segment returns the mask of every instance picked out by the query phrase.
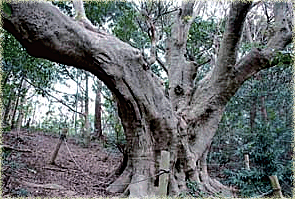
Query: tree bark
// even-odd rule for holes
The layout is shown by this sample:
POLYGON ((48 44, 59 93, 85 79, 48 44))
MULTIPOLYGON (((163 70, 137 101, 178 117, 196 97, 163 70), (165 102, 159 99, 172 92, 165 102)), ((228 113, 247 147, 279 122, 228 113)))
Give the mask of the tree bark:
POLYGON ((165 94, 164 88, 159 80, 148 68, 148 63, 144 60, 140 51, 121 41, 116 37, 92 27, 80 20, 76 21, 64 15, 56 8, 47 2, 37 2, 11 3, 11 13, 3 13, 4 28, 10 32, 18 39, 31 55, 83 69, 92 73, 102 80, 113 93, 117 101, 119 114, 126 135, 128 160, 126 168, 116 181, 107 189, 112 192, 129 190, 131 197, 143 197, 155 192, 155 183, 158 179, 159 165, 161 150, 170 151, 170 158, 169 195, 177 195, 182 191, 186 191, 186 180, 199 182, 199 190, 209 193, 226 192, 230 191, 217 181, 209 177, 206 161, 207 153, 226 104, 245 80, 263 68, 273 66, 272 58, 277 51, 281 50, 291 42, 292 33, 280 28, 264 50, 254 49, 237 62, 237 49, 246 15, 251 7, 250 3, 235 2, 231 5, 226 28, 216 63, 211 72, 203 79, 195 85, 193 82, 194 74, 197 70, 197 66, 185 59, 186 43, 189 28, 195 17, 194 1, 185 1, 175 16, 175 20, 167 46, 166 60, 169 79, 169 99, 165 94))

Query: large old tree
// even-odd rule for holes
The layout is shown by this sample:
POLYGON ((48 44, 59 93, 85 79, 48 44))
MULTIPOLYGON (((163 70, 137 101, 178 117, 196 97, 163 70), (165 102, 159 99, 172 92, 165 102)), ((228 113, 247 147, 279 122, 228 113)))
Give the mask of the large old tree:
POLYGON ((210 72, 200 82, 194 82, 199 65, 185 57, 188 32, 192 23, 199 12, 201 3, 191 0, 183 2, 173 15, 173 24, 171 28, 171 37, 166 40, 165 66, 169 81, 168 96, 161 81, 150 69, 150 65, 155 62, 155 40, 151 40, 152 46, 150 58, 146 60, 140 51, 112 35, 93 26, 86 17, 82 1, 75 1, 76 19, 71 18, 62 13, 58 8, 47 2, 33 2, 5 4, 3 12, 3 27, 17 38, 32 56, 43 58, 89 71, 102 80, 113 93, 117 101, 119 113, 127 141, 126 151, 128 155, 127 165, 116 181, 107 190, 130 193, 130 196, 145 196, 156 192, 159 170, 159 160, 162 149, 171 152, 168 193, 173 196, 186 189, 185 180, 196 181, 204 192, 213 193, 226 190, 226 187, 210 177, 207 172, 206 158, 210 144, 217 128, 226 104, 243 83, 247 79, 261 70, 276 65, 274 58, 277 52, 283 50, 292 40, 292 33, 288 25, 285 12, 287 8, 287 3, 274 3, 273 10, 275 21, 275 26, 266 46, 262 49, 254 48, 241 59, 238 55, 239 42, 242 36, 244 22, 247 14, 255 5, 250 2, 246 3, 238 2, 232 3, 227 18, 226 26, 214 66, 210 72))

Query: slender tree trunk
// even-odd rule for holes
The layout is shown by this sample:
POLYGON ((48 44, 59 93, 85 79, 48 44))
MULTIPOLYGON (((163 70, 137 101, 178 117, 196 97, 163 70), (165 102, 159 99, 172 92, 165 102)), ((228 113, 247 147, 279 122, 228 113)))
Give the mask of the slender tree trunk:
POLYGON ((81 97, 79 101, 80 101, 80 105, 81 113, 83 114, 79 114, 79 118, 81 122, 80 129, 80 133, 83 138, 85 138, 82 136, 84 136, 85 120, 85 107, 83 97, 81 97))
POLYGON ((252 133, 255 125, 256 111, 256 97, 253 97, 252 104, 250 112, 250 127, 252 133))
POLYGON ((16 97, 16 103, 15 101, 13 112, 11 118, 11 129, 14 129, 15 127, 15 117, 18 105, 19 101, 19 96, 16 97))
MULTIPOLYGON (((76 110, 74 114, 74 123, 75 133, 77 136, 77 117, 78 103, 78 98, 79 88, 79 84, 77 80, 76 94, 75 103, 75 110, 76 110)), ((76 78, 78 81, 78 73, 77 71, 76 78)))
POLYGON ((27 99, 26 100, 27 86, 27 82, 25 81, 23 81, 22 90, 23 88, 24 92, 22 94, 20 102, 21 103, 20 106, 19 112, 16 124, 17 124, 16 128, 18 132, 20 131, 23 121, 25 113, 24 107, 26 103, 27 99))
POLYGON ((18 94, 16 98, 15 106, 14 107, 12 116, 11 121, 11 129, 14 129, 15 127, 15 118, 17 109, 19 105, 19 100, 21 97, 21 93, 22 85, 24 80, 24 76, 21 80, 21 81, 18 88, 18 94))
MULTIPOLYGON (((261 96, 260 98, 261 104, 260 109, 261 115, 264 121, 267 121, 268 119, 266 108, 265 103, 265 96, 261 96)), ((262 78, 260 73, 259 72, 256 76, 256 79, 260 81, 262 81, 262 78)))
MULTIPOLYGON (((23 106, 20 106, 20 108, 17 119, 16 124, 16 128, 18 132, 21 130, 23 120, 24 114, 23 110, 23 106)), ((22 103, 24 103, 23 101, 22 103)))
POLYGON ((37 104, 33 104, 33 113, 31 119, 32 117, 31 121, 32 125, 36 124, 37 126, 37 122, 35 120, 35 115, 37 107, 37 104))
POLYGON ((88 72, 85 72, 86 81, 85 96, 85 113, 84 111, 85 119, 84 133, 83 138, 84 136, 84 145, 87 147, 89 147, 90 141, 90 131, 89 114, 89 94, 88 92, 89 76, 88 72))
POLYGON ((9 94, 8 100, 6 105, 5 103, 4 110, 4 112, 3 121, 5 125, 7 125, 11 122, 8 121, 8 117, 10 110, 11 112, 12 97, 13 96, 16 94, 14 92, 11 88, 9 94))
POLYGON ((97 82, 97 86, 95 102, 95 121, 94 125, 95 129, 95 135, 93 135, 97 138, 102 137, 102 133, 101 112, 102 111, 101 104, 101 89, 102 85, 99 79, 97 82))

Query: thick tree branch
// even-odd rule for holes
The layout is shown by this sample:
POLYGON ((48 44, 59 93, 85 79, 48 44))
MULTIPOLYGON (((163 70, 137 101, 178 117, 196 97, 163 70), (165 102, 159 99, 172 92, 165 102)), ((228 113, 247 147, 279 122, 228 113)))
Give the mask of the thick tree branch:
POLYGON ((198 14, 204 2, 198 2, 198 5, 196 6, 196 0, 190 0, 188 1, 184 1, 180 9, 178 14, 175 15, 175 20, 171 32, 171 39, 167 41, 166 62, 168 66, 169 86, 169 95, 173 105, 174 110, 181 109, 188 105, 189 99, 192 93, 193 85, 193 78, 196 71, 196 66, 186 60, 185 56, 186 52, 186 46, 187 38, 191 25, 198 14))
POLYGON ((254 49, 239 61, 240 62, 236 64, 234 71, 235 81, 236 84, 240 85, 246 80, 261 70, 265 68, 274 67, 277 63, 275 60, 276 55, 279 51, 284 49, 286 46, 292 42, 292 33, 290 32, 288 33, 283 34, 281 33, 277 33, 275 37, 273 37, 269 43, 268 48, 264 49, 265 50, 254 49))
POLYGON ((198 83, 196 92, 194 94, 191 105, 192 107, 187 119, 198 123, 201 117, 204 121, 210 122, 210 116, 222 111, 229 99, 233 96, 244 81, 262 69, 273 66, 277 63, 273 60, 275 58, 277 53, 285 48, 292 40, 292 33, 283 28, 278 29, 273 38, 269 41, 266 49, 262 50, 258 49, 254 49, 240 60, 239 62, 235 64, 236 60, 236 50, 238 41, 241 34, 242 25, 240 25, 238 21, 244 21, 245 16, 248 9, 246 9, 249 5, 242 3, 237 3, 241 5, 234 4, 231 9, 227 28, 219 55, 219 62, 212 72, 207 75, 203 80, 198 83), (236 15, 237 20, 231 15, 236 15), (206 116, 207 120, 204 120, 204 116, 206 116))
POLYGON ((118 61, 116 61, 116 48, 120 47, 119 51, 130 52, 125 58, 138 54, 138 58, 140 58, 139 51, 131 48, 129 45, 125 44, 118 39, 110 35, 90 32, 72 19, 64 15, 55 7, 48 3, 40 2, 23 2, 18 4, 11 4, 13 13, 10 17, 3 19, 5 28, 15 36, 28 51, 31 55, 48 59, 63 64, 70 65, 90 71, 97 75, 105 81, 108 86, 115 87, 114 83, 105 71, 100 66, 108 64, 118 65, 118 61))
POLYGON ((254 49, 243 58, 236 65, 234 71, 236 83, 240 84, 250 77, 264 68, 267 68, 275 66, 278 63, 275 61, 277 53, 285 48, 289 44, 292 42, 292 32, 290 31, 286 22, 286 16, 283 14, 286 13, 286 3, 282 2, 276 2, 274 6, 275 20, 275 33, 273 37, 268 41, 267 48, 262 50, 258 49, 254 49))
POLYGON ((214 69, 213 74, 214 81, 219 81, 216 79, 220 78, 224 78, 224 77, 233 66, 235 65, 237 57, 237 51, 238 43, 242 34, 243 26, 246 16, 251 6, 251 3, 247 2, 246 3, 242 2, 235 2, 231 4, 230 14, 229 12, 229 14, 226 28, 221 45, 219 52, 217 61, 217 65, 214 69))
MULTIPOLYGON (((188 126, 195 126, 189 132, 189 136, 193 138, 192 142, 194 146, 199 146, 206 147, 209 143, 214 134, 218 124, 221 118, 223 110, 229 100, 240 86, 241 85, 234 81, 232 72, 236 62, 238 44, 242 34, 243 26, 246 16, 252 4, 249 3, 236 2, 231 4, 231 8, 229 14, 226 29, 219 52, 217 62, 212 71, 196 85, 196 89, 190 102, 190 105, 185 112, 182 112, 182 118, 188 126), (201 135, 201 132, 206 132, 206 139, 200 139, 201 135)), ((198 157, 200 154, 196 154, 198 157)))
POLYGON ((188 108, 189 112, 186 117, 186 120, 199 125, 206 123, 212 123, 212 125, 217 121, 218 116, 222 111, 224 107, 230 98, 236 91, 236 90, 240 85, 235 84, 233 81, 233 76, 232 71, 234 67, 236 62, 237 52, 238 43, 242 34, 243 26, 246 16, 251 6, 251 3, 235 2, 232 3, 227 22, 226 30, 225 31, 222 42, 219 52, 216 66, 214 66, 213 70, 208 73, 196 86, 190 101, 189 102, 190 108, 188 108))

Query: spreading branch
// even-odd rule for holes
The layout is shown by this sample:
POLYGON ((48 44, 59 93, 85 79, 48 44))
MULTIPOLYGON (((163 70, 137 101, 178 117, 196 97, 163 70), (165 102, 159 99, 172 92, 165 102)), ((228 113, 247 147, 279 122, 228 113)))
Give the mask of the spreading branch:
POLYGON ((275 22, 276 26, 275 29, 276 31, 273 37, 269 41, 266 48, 262 50, 255 48, 252 50, 237 63, 234 70, 236 82, 242 83, 247 79, 261 70, 261 69, 275 66, 277 63, 275 60, 277 53, 285 48, 289 44, 292 42, 292 37, 293 33, 289 30, 288 25, 285 21, 286 21, 286 16, 282 13, 285 13, 286 9, 286 3, 280 2, 276 2, 274 8, 275 18, 275 22))
POLYGON ((268 46, 266 49, 262 50, 254 48, 235 65, 234 71, 236 83, 242 84, 240 83, 242 83, 247 79, 258 72, 263 69, 272 67, 276 65, 278 63, 273 59, 276 55, 276 53, 283 49, 289 44, 292 42, 292 33, 290 32, 286 34, 278 34, 270 41, 268 46))

